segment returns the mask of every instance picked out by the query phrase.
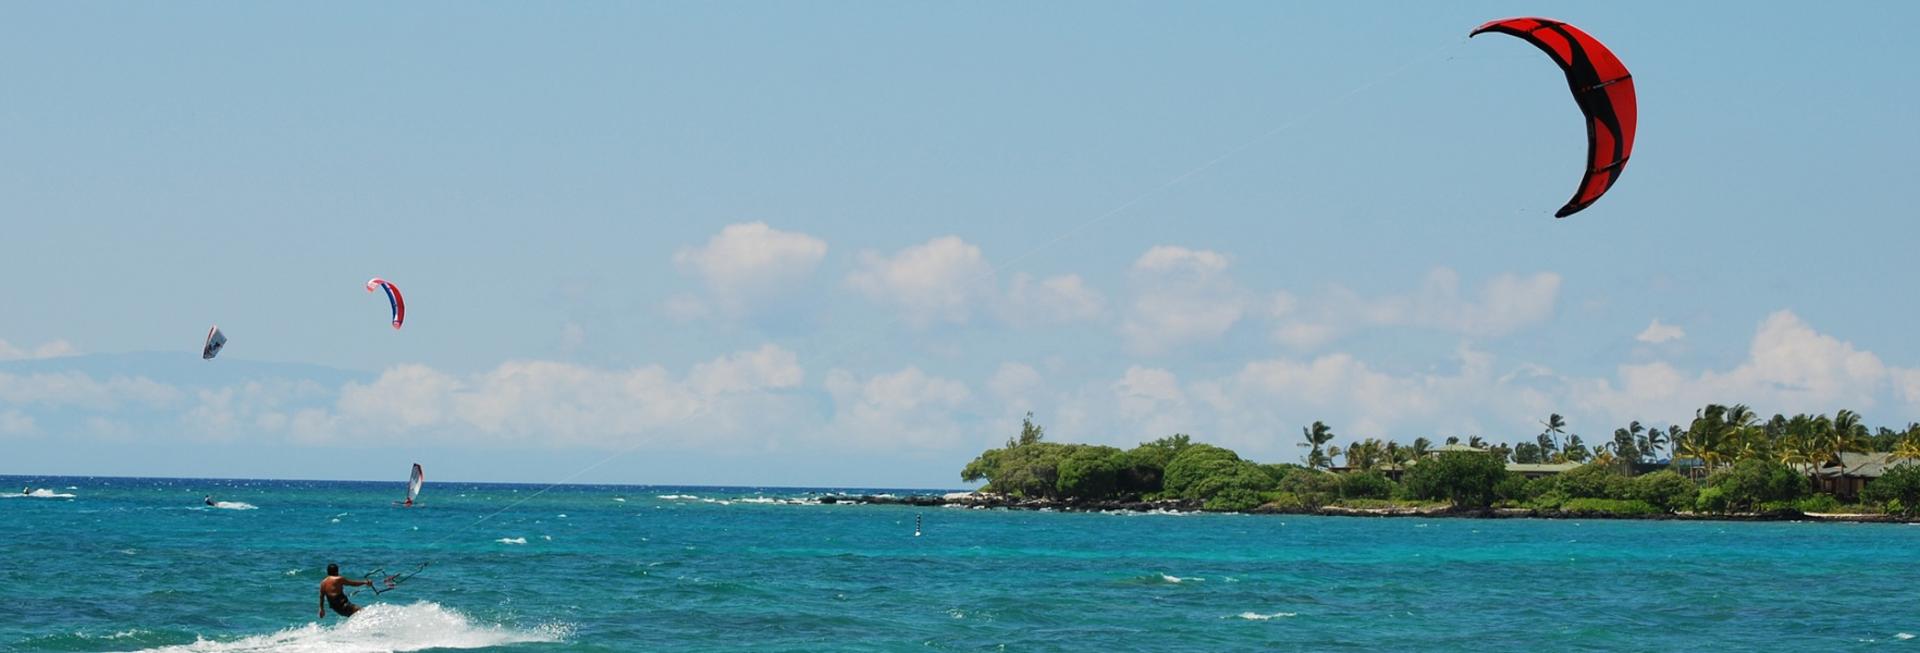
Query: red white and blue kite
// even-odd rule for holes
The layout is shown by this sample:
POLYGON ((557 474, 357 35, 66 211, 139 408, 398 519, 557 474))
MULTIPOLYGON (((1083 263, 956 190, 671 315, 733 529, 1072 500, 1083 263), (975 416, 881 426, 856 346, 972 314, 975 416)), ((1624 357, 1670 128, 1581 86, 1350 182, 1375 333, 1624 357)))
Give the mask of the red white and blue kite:
POLYGON ((373 292, 377 289, 384 290, 390 302, 392 313, 392 327, 397 330, 402 327, 405 316, 405 305, 400 290, 392 283, 376 277, 366 283, 366 291, 373 292))

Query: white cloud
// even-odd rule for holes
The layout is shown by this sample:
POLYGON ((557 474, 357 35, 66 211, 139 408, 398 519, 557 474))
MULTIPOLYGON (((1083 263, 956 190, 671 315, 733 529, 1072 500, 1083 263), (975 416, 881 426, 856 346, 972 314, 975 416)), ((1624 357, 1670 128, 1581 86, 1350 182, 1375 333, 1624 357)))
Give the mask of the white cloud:
POLYGON ((1636 336, 1636 340, 1646 343, 1657 344, 1683 339, 1685 335, 1684 329, 1676 325, 1663 324, 1657 317, 1641 332, 1636 336))
POLYGON ((1042 388, 1043 380, 1038 371, 1031 366, 1021 363, 1008 362, 1002 364, 988 380, 986 387, 994 398, 1004 402, 1017 401, 1027 399, 1036 391, 1042 388))
POLYGON ((771 444, 774 436, 805 422, 805 402, 790 392, 800 386, 805 376, 793 353, 772 344, 699 363, 679 379, 661 366, 605 369, 548 361, 513 361, 479 374, 456 375, 419 365, 394 366, 369 383, 347 383, 331 410, 294 412, 284 420, 289 435, 303 442, 331 442, 398 433, 453 440, 463 443, 605 448, 701 448, 720 451, 771 444))
POLYGON ((1790 311, 1777 311, 1762 321, 1750 344, 1747 359, 1730 370, 1687 373, 1665 362, 1619 366, 1617 382, 1593 381, 1579 393, 1592 407, 1617 418, 1650 412, 1690 415, 1693 410, 1708 403, 1745 403, 1763 411, 1787 413, 1823 413, 1842 409, 1864 410, 1876 406, 1882 397, 1890 396, 1911 404, 1916 397, 1914 382, 1920 379, 1913 370, 1888 367, 1876 354, 1855 348, 1852 344, 1816 331, 1790 311))
POLYGON ((126 404, 160 407, 180 401, 185 395, 179 388, 143 377, 114 376, 102 381, 82 372, 68 371, 19 374, 0 372, 0 402, 11 404, 41 404, 51 406, 69 406, 95 410, 115 410, 126 404))
POLYGON ((897 372, 876 375, 863 380, 845 370, 834 370, 827 375, 826 386, 835 403, 835 414, 828 432, 842 446, 852 445, 893 449, 936 450, 952 447, 961 440, 963 431, 956 412, 973 396, 964 383, 928 375, 913 366, 897 372))
POLYGON ((1314 349, 1360 327, 1410 327, 1448 332, 1471 337, 1499 337, 1546 321, 1552 316, 1562 281, 1556 273, 1544 272, 1528 276, 1501 274, 1484 282, 1476 299, 1461 294, 1459 273, 1444 267, 1430 271, 1415 292, 1369 299, 1338 285, 1309 303, 1282 292, 1275 298, 1271 312, 1279 322, 1273 335, 1280 343, 1300 349, 1314 349))
POLYGON ((0 361, 48 359, 74 355, 78 353, 66 340, 54 340, 30 349, 21 348, 13 345, 4 339, 0 339, 0 361))
POLYGON ((984 259, 979 248, 955 236, 942 236, 920 245, 908 247, 891 256, 865 250, 860 255, 860 267, 847 277, 848 286, 877 302, 889 305, 898 310, 910 324, 923 327, 936 322, 965 323, 978 305, 992 296, 994 284, 994 270, 984 259))
POLYGON ((713 361, 696 365, 689 375, 689 386, 704 394, 738 393, 769 389, 786 389, 800 386, 805 376, 795 353, 768 343, 755 351, 735 353, 713 361))
POLYGON ((965 324, 977 314, 993 315, 1006 324, 1019 327, 1051 326, 1098 319, 1105 314, 1105 298, 1075 273, 1038 279, 1027 273, 1016 273, 1004 292, 998 286, 995 269, 986 260, 980 248, 954 236, 942 236, 888 255, 872 251, 861 251, 859 267, 846 277, 847 287, 898 312, 902 320, 915 327, 924 328, 937 323, 965 324))
MULTIPOLYGON (((779 231, 762 222, 727 225, 703 246, 682 248, 674 255, 674 262, 683 270, 700 278, 706 286, 714 309, 723 314, 736 315, 750 311, 755 305, 783 289, 790 288, 811 274, 829 250, 826 241, 803 233, 779 231)), ((704 316, 706 311, 696 307, 702 302, 696 298, 676 297, 668 307, 669 313, 682 318, 704 316)))
POLYGON ((1006 294, 1002 313, 1007 322, 1017 325, 1037 325, 1062 324, 1099 319, 1105 311, 1103 295, 1087 286, 1079 275, 1061 275, 1035 281, 1031 275, 1022 273, 1015 276, 1006 294))
POLYGON ((1132 269, 1134 293, 1128 313, 1119 330, 1133 352, 1150 355, 1158 354, 1183 345, 1209 341, 1219 338, 1241 319, 1249 304, 1245 295, 1226 274, 1229 258, 1217 252, 1162 245, 1151 248, 1134 262, 1132 269))
POLYGON ((0 411, 0 437, 11 436, 25 436, 32 435, 37 433, 36 423, 33 417, 14 409, 0 411))

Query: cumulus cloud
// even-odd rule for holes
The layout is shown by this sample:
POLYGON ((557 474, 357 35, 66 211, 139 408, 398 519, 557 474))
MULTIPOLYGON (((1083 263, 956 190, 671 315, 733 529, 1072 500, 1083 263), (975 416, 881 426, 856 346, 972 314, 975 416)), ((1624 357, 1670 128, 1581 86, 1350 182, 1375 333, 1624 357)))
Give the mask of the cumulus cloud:
POLYGON ((13 408, 0 412, 0 437, 33 435, 37 432, 36 423, 33 417, 13 408))
POLYGON ((984 259, 979 248, 955 236, 942 236, 920 245, 908 247, 890 256, 871 251, 860 253, 860 267, 847 277, 846 284, 870 299, 894 307, 911 325, 924 326, 938 322, 965 323, 983 300, 991 297, 994 284, 994 270, 984 259))
POLYGON ((1683 339, 1685 335, 1685 330, 1676 325, 1663 324, 1659 319, 1655 318, 1645 329, 1636 336, 1636 340, 1644 343, 1657 344, 1683 339))
POLYGON ((1579 393, 1592 407, 1617 417, 1652 408, 1661 412, 1686 414, 1707 403, 1746 403, 1759 409, 1776 412, 1829 412, 1843 408, 1863 410, 1874 407, 1886 396, 1913 403, 1915 371, 1887 366, 1877 355, 1815 330, 1790 311, 1777 311, 1761 322, 1750 344, 1747 358, 1731 370, 1688 373, 1666 362, 1620 365, 1616 381, 1593 381, 1579 393))
POLYGON ((1241 319, 1249 303, 1245 295, 1226 273, 1231 261, 1218 252, 1163 245, 1151 248, 1132 263, 1133 296, 1120 332, 1133 352, 1149 355, 1163 353, 1179 346, 1213 340, 1222 336, 1241 319))
POLYGON ((1015 326, 1046 326, 1095 319, 1104 314, 1105 298, 1077 275, 1070 274, 1038 279, 1027 273, 1016 274, 1005 291, 999 290, 996 272, 979 247, 954 236, 942 236, 888 255, 866 250, 859 255, 859 267, 847 276, 846 285, 869 299, 898 311, 904 321, 918 328, 940 323, 961 324, 984 312, 1015 326))
POLYGON ((737 315, 751 310, 755 304, 802 281, 812 273, 829 250, 826 241, 804 233, 780 231, 761 222, 728 225, 701 246, 681 248, 674 256, 674 261, 682 270, 699 278, 709 292, 706 300, 683 296, 671 299, 667 312, 677 317, 703 317, 710 311, 730 315, 737 315))
POLYGON ((1007 322, 1017 325, 1040 325, 1063 324, 1098 319, 1105 311, 1103 295, 1091 288, 1077 275, 1063 275, 1036 280, 1030 275, 1022 273, 1015 276, 1005 295, 1002 312, 1007 322))
POLYGON ((834 417, 828 432, 846 439, 842 444, 858 444, 871 447, 926 450, 948 448, 959 442, 964 432, 956 413, 972 396, 966 384, 929 375, 916 368, 910 367, 897 372, 876 375, 863 379, 845 370, 834 370, 827 375, 826 386, 835 403, 834 417))
POLYGON ((0 403, 20 405, 31 404, 108 411, 130 404, 149 407, 161 407, 173 404, 185 398, 184 392, 174 386, 143 377, 115 376, 100 380, 79 371, 65 371, 24 374, 0 373, 0 403))
POLYGON ((1314 301, 1303 301, 1283 292, 1275 297, 1270 313, 1278 322, 1273 334, 1280 343, 1300 349, 1314 349, 1360 327, 1408 327, 1448 332, 1471 337, 1498 337, 1547 321, 1553 314, 1562 280, 1558 274, 1545 272, 1525 276, 1512 274, 1497 275, 1482 284, 1476 297, 1463 294, 1458 273, 1442 266, 1429 272, 1414 292, 1369 298, 1343 287, 1333 287, 1314 301))
POLYGON ((29 349, 16 346, 0 338, 0 361, 47 359, 74 355, 78 353, 66 340, 54 340, 29 349))

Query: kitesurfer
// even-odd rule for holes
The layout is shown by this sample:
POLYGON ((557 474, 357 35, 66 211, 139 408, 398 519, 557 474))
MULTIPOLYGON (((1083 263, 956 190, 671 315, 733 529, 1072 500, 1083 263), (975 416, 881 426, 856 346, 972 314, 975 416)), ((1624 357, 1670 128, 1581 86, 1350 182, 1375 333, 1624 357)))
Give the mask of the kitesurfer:
POLYGON ((210 495, 206 495, 203 499, 204 504, 207 506, 214 506, 217 504, 212 500, 210 495))
POLYGON ((327 567, 327 577, 322 580, 319 587, 320 600, 319 617, 324 619, 328 606, 341 617, 349 617, 361 608, 350 601, 344 590, 347 586, 373 586, 371 581, 350 579, 340 576, 338 565, 330 562, 327 567))

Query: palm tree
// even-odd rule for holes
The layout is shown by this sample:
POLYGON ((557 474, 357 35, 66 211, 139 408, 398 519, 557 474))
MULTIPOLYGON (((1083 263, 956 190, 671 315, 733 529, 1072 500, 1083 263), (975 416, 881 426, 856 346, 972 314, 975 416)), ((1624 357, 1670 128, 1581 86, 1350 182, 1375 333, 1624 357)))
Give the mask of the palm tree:
POLYGON ((1920 460, 1920 424, 1912 424, 1896 442, 1892 452, 1894 457, 1909 460, 1920 460))
POLYGON ((1572 434, 1563 450, 1562 456, 1566 462, 1586 462, 1591 456, 1591 450, 1583 444, 1582 440, 1578 434, 1572 434))
POLYGON ((1828 449, 1832 454, 1833 459, 1840 467, 1842 476, 1848 472, 1842 453, 1861 451, 1868 436, 1868 430, 1857 413, 1845 408, 1837 412, 1832 422, 1832 430, 1828 437, 1828 449))
POLYGON ((1546 420, 1540 423, 1545 427, 1541 435, 1543 439, 1543 450, 1550 451, 1560 449, 1559 436, 1564 435, 1566 423, 1561 415, 1554 413, 1546 420), (1550 443, 1554 446, 1549 447, 1544 443, 1550 443))
POLYGON ((1432 451, 1432 441, 1425 437, 1419 437, 1414 440, 1411 446, 1412 452, 1415 458, 1425 458, 1432 451))
POLYGON ((1331 428, 1320 421, 1316 421, 1309 427, 1303 427, 1303 436, 1306 441, 1304 445, 1310 447, 1305 461, 1309 468, 1330 468, 1332 464, 1332 457, 1338 455, 1337 451, 1329 452, 1323 447, 1335 437, 1331 428))
POLYGON ((1473 435, 1469 437, 1467 444, 1471 447, 1478 449, 1483 449, 1487 447, 1482 436, 1477 435, 1473 435))

